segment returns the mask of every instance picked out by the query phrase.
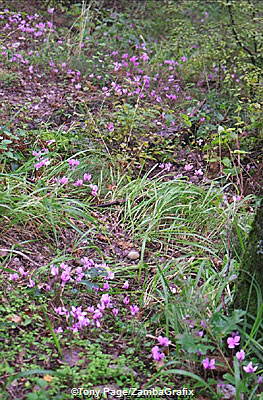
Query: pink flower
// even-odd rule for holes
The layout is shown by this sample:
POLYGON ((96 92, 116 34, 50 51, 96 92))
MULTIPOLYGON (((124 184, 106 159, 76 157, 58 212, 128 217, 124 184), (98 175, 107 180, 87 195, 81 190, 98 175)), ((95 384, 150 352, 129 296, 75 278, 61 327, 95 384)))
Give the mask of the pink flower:
POLYGON ((57 276, 59 272, 59 268, 53 265, 51 265, 50 269, 51 267, 51 275, 56 276, 57 276))
POLYGON ((189 171, 193 169, 193 165, 191 164, 187 164, 184 166, 184 170, 187 171, 189 171))
POLYGON ((202 320, 200 322, 201 327, 206 328, 207 328, 207 324, 206 321, 202 320))
POLYGON ((96 185, 91 184, 89 185, 92 190, 91 193, 93 196, 97 196, 98 190, 98 186, 96 185))
POLYGON ((103 315, 100 310, 96 309, 94 312, 93 317, 93 319, 96 319, 94 320, 102 318, 103 315))
POLYGON ((110 289, 110 286, 108 282, 106 282, 105 284, 104 282, 102 289, 100 290, 106 291, 110 289))
POLYGON ((232 198, 234 202, 240 201, 242 198, 241 196, 233 196, 232 198))
POLYGON ((135 305, 131 305, 130 308, 131 313, 134 317, 139 311, 139 307, 135 305))
POLYGON ((126 281, 125 282, 122 287, 122 288, 127 289, 129 288, 129 283, 130 282, 126 281))
POLYGON ((108 307, 111 305, 111 299, 109 295, 107 294, 103 294, 101 298, 101 304, 107 308, 108 307))
POLYGON ((243 361, 245 358, 245 354, 244 350, 241 349, 240 351, 236 353, 236 357, 239 361, 243 361))
POLYGON ((63 271, 61 275, 61 279, 63 283, 65 283, 71 280, 71 277, 69 271, 63 271))
POLYGON ((203 176, 204 173, 203 172, 201 169, 197 169, 199 170, 195 170, 195 175, 198 176, 203 176))
POLYGON ((129 296, 127 296, 123 299, 123 303, 127 305, 128 305, 130 301, 129 296))
POLYGON ((58 333, 62 333, 63 332, 63 328, 61 327, 59 327, 53 330, 55 331, 53 332, 58 333))
POLYGON ((146 62, 150 59, 149 58, 148 54, 144 52, 145 53, 141 53, 143 54, 139 57, 145 62, 146 62))
POLYGON ((34 281, 31 279, 29 279, 29 282, 27 286, 30 288, 31 288, 35 286, 35 281, 34 281))
POLYGON ((15 281, 19 279, 19 275, 16 273, 9 275, 9 280, 15 281))
POLYGON ((162 352, 160 350, 159 346, 154 346, 151 351, 153 359, 156 361, 161 361, 165 356, 166 355, 162 352))
POLYGON ((22 277, 26 277, 28 274, 29 273, 25 271, 23 267, 19 267, 19 269, 18 269, 20 274, 22 277))
POLYGON ((211 359, 211 360, 208 358, 204 359, 202 362, 202 366, 203 364, 204 369, 215 369, 215 359, 211 359))
POLYGON ((232 349, 236 347, 234 346, 239 346, 240 342, 240 336, 233 336, 235 337, 229 337, 228 340, 227 338, 228 348, 232 349))
POLYGON ((78 180, 73 183, 74 186, 79 187, 77 186, 82 186, 83 184, 83 180, 81 179, 78 180))
POLYGON ((72 167, 74 168, 75 167, 79 165, 80 163, 81 162, 75 159, 70 159, 69 161, 68 159, 68 164, 72 167))
POLYGON ((111 122, 107 125, 107 129, 111 132, 113 132, 115 128, 114 129, 114 124, 111 122))
POLYGON ((65 316, 69 316, 69 314, 68 310, 64 307, 58 306, 60 307, 54 308, 55 313, 62 316, 65 315, 65 316))
POLYGON ((160 167, 161 168, 167 171, 168 172, 171 170, 172 166, 172 164, 170 163, 163 163, 159 165, 160 167))
POLYGON ((91 174, 84 173, 83 178, 84 181, 90 181, 91 179, 91 174))
POLYGON ((119 309, 118 308, 114 308, 113 310, 112 308, 112 312, 114 316, 117 316, 119 312, 119 309))
POLYGON ((252 362, 249 362, 249 364, 247 366, 243 367, 244 371, 248 373, 252 373, 256 371, 257 370, 257 366, 253 367, 253 366, 252 362))
POLYGON ((33 75, 34 69, 32 65, 31 64, 28 69, 31 75, 32 73, 33 75))
POLYGON ((167 337, 159 336, 157 339, 160 345, 163 346, 167 347, 168 346, 172 343, 171 342, 167 337))
POLYGON ((67 177, 63 177, 59 179, 58 178, 58 182, 62 184, 67 184, 69 180, 67 177))
POLYGON ((44 166, 46 166, 50 164, 50 161, 48 159, 44 159, 34 165, 35 169, 37 170, 44 166))

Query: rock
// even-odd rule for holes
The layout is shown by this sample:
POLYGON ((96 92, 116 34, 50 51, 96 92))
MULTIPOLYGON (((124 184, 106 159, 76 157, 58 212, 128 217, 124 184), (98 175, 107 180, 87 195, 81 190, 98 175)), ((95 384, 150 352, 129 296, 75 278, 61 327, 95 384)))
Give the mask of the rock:
POLYGON ((140 255, 138 251, 134 250, 132 250, 128 253, 127 257, 132 260, 134 260, 139 259, 140 255))

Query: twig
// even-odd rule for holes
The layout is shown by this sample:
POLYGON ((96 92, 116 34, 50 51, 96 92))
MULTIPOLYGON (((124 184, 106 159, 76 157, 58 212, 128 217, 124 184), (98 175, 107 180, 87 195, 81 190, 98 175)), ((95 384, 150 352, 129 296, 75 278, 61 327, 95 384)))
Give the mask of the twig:
POLYGON ((0 248, 0 252, 9 252, 17 254, 21 256, 26 259, 32 263, 37 266, 40 266, 40 264, 36 262, 28 256, 25 254, 19 251, 10 249, 2 248, 0 248))
POLYGON ((127 201, 124 199, 119 199, 121 200, 117 200, 105 203, 93 205, 89 206, 91 207, 109 207, 115 205, 119 205, 124 203, 127 201))

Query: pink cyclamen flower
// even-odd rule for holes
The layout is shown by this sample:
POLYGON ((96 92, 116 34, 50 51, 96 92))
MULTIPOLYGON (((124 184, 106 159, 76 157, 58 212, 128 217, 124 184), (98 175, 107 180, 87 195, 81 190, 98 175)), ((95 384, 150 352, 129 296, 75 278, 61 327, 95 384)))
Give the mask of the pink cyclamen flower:
POLYGON ((48 159, 44 159, 34 165, 35 169, 37 170, 44 166, 46 166, 50 164, 50 161, 48 159))
POLYGON ((168 346, 172 343, 171 342, 167 337, 159 336, 157 339, 160 345, 163 346, 167 347, 168 346))
POLYGON ((22 277, 26 277, 28 274, 29 273, 25 271, 23 267, 19 267, 18 272, 19 270, 19 272, 22 277))
POLYGON ((139 311, 139 307, 135 305, 131 305, 130 308, 131 313, 134 317, 139 311))
POLYGON ((206 328, 207 328, 207 324, 206 321, 202 320, 200 322, 201 327, 206 328))
POLYGON ((125 282, 122 287, 122 288, 127 289, 129 288, 129 283, 130 282, 126 281, 125 282))
POLYGON ((107 277, 106 275, 105 279, 111 279, 109 280, 114 279, 115 274, 114 273, 113 271, 109 270, 107 270, 107 277))
POLYGON ((252 361, 251 363, 250 361, 248 365, 243 367, 244 371, 248 373, 253 373, 257 370, 257 366, 253 367, 252 361))
POLYGON ((91 179, 91 174, 85 173, 84 172, 83 179, 85 181, 90 181, 91 179))
POLYGON ((232 200, 235 202, 237 202, 241 200, 243 198, 240 196, 232 196, 232 200))
POLYGON ((114 316, 117 316, 119 312, 119 309, 118 308, 114 308, 113 310, 112 308, 112 312, 114 316))
POLYGON ((187 164, 184 166, 184 169, 185 171, 189 171, 193 169, 193 165, 189 164, 187 164))
POLYGON ((153 359, 156 361, 161 361, 165 356, 166 355, 162 352, 160 350, 159 346, 154 346, 151 351, 153 359))
POLYGON ((63 271, 61 275, 61 279, 63 283, 65 283, 71 280, 71 277, 69 272, 67 271, 63 271))
POLYGON ((204 174, 202 170, 200 169, 196 170, 195 171, 195 175, 198 176, 203 176, 204 174))
POLYGON ((101 304, 107 308, 108 307, 111 305, 111 299, 109 295, 107 294, 103 294, 101 298, 101 304))
POLYGON ((63 184, 67 184, 69 180, 68 178, 64 176, 65 177, 63 177, 59 179, 58 178, 58 183, 63 184))
POLYGON ((240 351, 236 353, 236 357, 239 361, 243 361, 245 358, 245 353, 243 349, 240 350, 240 351))
POLYGON ((215 369, 215 359, 211 359, 207 358, 202 361, 202 366, 203 364, 204 369, 215 369))
POLYGON ((19 279, 20 278, 18 274, 16 273, 12 274, 9 275, 9 280, 15 281, 19 279))
POLYGON ((108 282, 106 282, 105 284, 104 282, 102 289, 100 290, 106 291, 110 289, 110 286, 108 282))
POLYGON ((94 320, 99 319, 101 319, 103 316, 102 312, 98 309, 97 308, 94 312, 93 317, 94 320))
POLYGON ((51 268, 51 275, 56 276, 58 275, 59 271, 59 267, 53 266, 55 265, 51 265, 50 270, 51 268))
POLYGON ((96 185, 91 184, 89 185, 92 190, 91 193, 92 196, 97 196, 98 190, 98 186, 96 185))
POLYGON ((149 58, 148 54, 144 52, 145 53, 141 53, 143 54, 139 57, 145 62, 146 62, 150 59, 149 58))
POLYGON ((123 303, 127 305, 128 305, 130 301, 129 296, 127 296, 123 299, 123 303))
POLYGON ((79 179, 72 184, 77 187, 84 185, 83 184, 83 180, 81 179, 79 179))
POLYGON ((80 163, 80 161, 75 159, 70 159, 69 161, 68 159, 68 164, 72 167, 74 168, 75 167, 79 165, 80 163))
POLYGON ((232 349, 236 347, 237 346, 239 346, 240 342, 240 336, 237 336, 237 335, 233 337, 229 337, 227 340, 228 348, 232 349))
POLYGON ((111 122, 107 125, 107 129, 111 132, 113 132, 115 128, 114 129, 114 124, 111 122))
POLYGON ((35 281, 34 281, 31 279, 29 279, 29 282, 27 286, 30 288, 31 288, 35 286, 35 281))

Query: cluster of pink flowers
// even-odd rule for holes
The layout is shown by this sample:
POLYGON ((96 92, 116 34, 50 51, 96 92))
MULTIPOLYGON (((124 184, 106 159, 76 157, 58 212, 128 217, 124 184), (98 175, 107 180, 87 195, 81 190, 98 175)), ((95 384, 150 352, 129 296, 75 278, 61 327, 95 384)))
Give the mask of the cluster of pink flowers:
POLYGON ((152 356, 154 360, 159 362, 165 358, 165 353, 161 350, 160 346, 161 346, 164 348, 168 347, 171 343, 171 342, 168 338, 163 336, 159 336, 157 339, 159 346, 157 345, 154 346, 151 350, 152 356))
MULTIPOLYGON (((41 168, 50 164, 50 160, 47 158, 42 158, 47 152, 48 154, 48 149, 44 149, 37 152, 38 151, 33 151, 32 154, 39 160, 35 165, 34 163, 34 168, 37 170, 41 168)), ((88 173, 84 173, 83 177, 80 179, 78 179, 72 183, 73 186, 78 187, 83 186, 86 182, 90 182, 92 178, 92 175, 88 173)), ((69 159, 68 162, 69 165, 72 171, 76 169, 76 167, 80 165, 80 161, 76 159, 69 159)), ((87 186, 91 188, 91 195, 95 197, 98 195, 98 191, 99 189, 97 185, 91 183, 87 186)), ((60 178, 56 178, 56 182, 62 185, 65 185, 69 183, 69 179, 67 176, 63 176, 60 178)))
MULTIPOLYGON (((234 349, 240 345, 240 343, 241 337, 235 332, 233 332, 231 336, 227 338, 227 344, 229 349, 234 349)), ((207 358, 202 361, 203 368, 212 370, 216 368, 215 363, 215 359, 211 359, 207 358)), ((247 373, 253 373, 257 370, 257 366, 253 366, 253 364, 251 360, 246 366, 243 366, 243 370, 247 373)), ((241 362, 245 360, 245 352, 242 348, 241 350, 237 351, 235 355, 239 362, 241 362)))
MULTIPOLYGON (((119 308, 114 306, 115 301, 108 293, 104 293, 101 297, 99 302, 96 307, 92 306, 87 307, 85 312, 83 311, 81 306, 77 307, 72 306, 70 312, 65 308, 59 307, 55 309, 56 313, 61 316, 65 316, 66 320, 70 318, 73 320, 68 328, 74 332, 78 332, 86 327, 90 325, 91 326, 99 328, 101 327, 103 317, 110 311, 116 317, 119 313, 119 308)), ((139 307, 136 305, 130 305, 130 312, 133 317, 139 312, 139 307)), ((108 290, 110 286, 104 284, 102 290, 108 290)), ((62 332, 63 330, 61 326, 57 328, 57 332, 62 332)), ((110 275, 110 273, 106 278, 110 275)), ((126 305, 130 302, 126 303, 126 305)))
MULTIPOLYGON (((27 280, 27 286, 31 288, 35 286, 41 290, 50 291, 68 285, 73 285, 78 284, 88 275, 90 279, 93 275, 93 270, 100 271, 99 276, 96 272, 97 279, 103 279, 101 286, 94 284, 93 289, 96 293, 104 292, 100 297, 99 303, 95 306, 89 306, 85 309, 81 306, 71 306, 70 310, 65 307, 56 307, 54 310, 57 315, 65 318, 63 325, 56 328, 56 333, 62 333, 66 327, 74 332, 78 332, 89 326, 100 328, 103 318, 110 313, 115 317, 119 314, 120 308, 116 307, 117 301, 120 305, 120 300, 116 295, 116 298, 107 293, 110 289, 109 281, 114 280, 114 272, 108 268, 106 264, 97 264, 91 259, 87 257, 83 257, 80 261, 82 265, 76 267, 70 266, 63 262, 58 265, 51 264, 50 269, 50 274, 52 278, 48 283, 37 283, 29 277, 29 273, 25 271, 23 267, 18 267, 18 273, 9 274, 9 281, 18 281, 27 280)), ((135 304, 130 304, 130 297, 126 292, 123 301, 124 307, 131 317, 135 317, 140 312, 140 308, 135 304)), ((129 288, 129 282, 125 281, 122 287, 126 290, 129 288)))
POLYGON ((208 369, 212 370, 216 368, 215 365, 215 359, 209 359, 208 357, 202 361, 202 366, 203 364, 204 369, 208 369))
MULTIPOLYGON (((239 346, 241 337, 237 334, 234 332, 233 332, 232 336, 228 337, 227 340, 228 348, 230 349, 234 349, 234 348, 239 346)), ((243 366, 243 370, 248 373, 253 373, 257 370, 257 366, 254 367, 252 362, 250 362, 245 366, 243 366)), ((245 351, 242 349, 235 354, 235 355, 239 362, 240 362, 244 361, 245 357, 245 351)))

